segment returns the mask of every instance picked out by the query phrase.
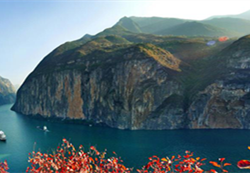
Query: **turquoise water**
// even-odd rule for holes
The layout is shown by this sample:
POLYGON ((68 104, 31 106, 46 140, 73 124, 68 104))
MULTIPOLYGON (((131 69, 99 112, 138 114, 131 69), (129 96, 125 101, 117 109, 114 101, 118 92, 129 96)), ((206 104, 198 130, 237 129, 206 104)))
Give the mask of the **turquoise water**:
MULTIPOLYGON (((0 142, 0 161, 7 160, 10 168, 10 172, 24 172, 28 164, 28 153, 34 149, 44 152, 49 152, 61 143, 62 138, 66 138, 72 142, 76 146, 83 144, 85 148, 94 145, 100 152, 106 148, 110 154, 113 150, 123 159, 127 167, 140 167, 147 162, 147 158, 153 155, 157 155, 161 157, 168 156, 175 154, 183 154, 187 150, 194 151, 196 156, 209 158, 207 159, 215 161, 220 157, 227 157, 226 161, 236 165, 237 161, 241 159, 250 159, 250 152, 247 148, 250 144, 250 130, 184 130, 162 131, 138 131, 120 130, 104 127, 92 127, 76 124, 66 124, 58 122, 50 122, 43 120, 32 119, 9 110, 11 105, 0 106, 0 130, 3 130, 7 136, 7 143, 0 142), (50 131, 46 133, 36 128, 38 126, 43 126, 46 125, 50 131)), ((244 172, 233 166, 230 172, 244 172)))

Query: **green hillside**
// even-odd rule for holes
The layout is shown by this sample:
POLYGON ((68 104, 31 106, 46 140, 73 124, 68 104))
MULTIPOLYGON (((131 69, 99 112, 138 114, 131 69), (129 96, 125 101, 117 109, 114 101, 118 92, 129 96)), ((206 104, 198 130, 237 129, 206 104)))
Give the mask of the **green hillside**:
POLYGON ((155 34, 164 35, 175 35, 194 36, 208 36, 212 37, 227 36, 231 37, 232 36, 238 35, 238 33, 213 26, 211 25, 205 24, 198 22, 186 22, 186 23, 175 26, 166 30, 163 30, 155 34))
POLYGON ((135 33, 141 33, 141 30, 137 23, 132 20, 132 19, 126 17, 122 17, 124 18, 120 19, 116 25, 119 25, 128 30, 135 33))
POLYGON ((129 35, 134 33, 124 28, 123 26, 119 25, 113 25, 115 26, 106 29, 99 33, 94 36, 95 37, 105 36, 110 35, 120 35, 118 36, 123 35, 129 35))
POLYGON ((239 35, 245 35, 250 34, 250 20, 235 18, 225 17, 227 18, 215 18, 210 20, 206 20, 202 21, 202 23, 211 25, 215 26, 232 31, 239 33, 239 35))
POLYGON ((152 17, 148 18, 138 17, 131 17, 132 20, 136 22, 139 26, 142 32, 147 33, 153 34, 157 33, 161 31, 169 28, 186 22, 190 20, 179 19, 175 18, 168 18, 152 17))

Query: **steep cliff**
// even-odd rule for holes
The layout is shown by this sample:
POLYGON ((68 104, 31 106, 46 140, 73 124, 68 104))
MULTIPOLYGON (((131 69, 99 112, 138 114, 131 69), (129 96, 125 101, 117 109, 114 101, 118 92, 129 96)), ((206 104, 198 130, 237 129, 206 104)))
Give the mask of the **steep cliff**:
POLYGON ((102 123, 112 127, 123 129, 168 129, 191 128, 250 128, 248 99, 250 83, 248 85, 248 67, 250 63, 249 36, 243 38, 233 43, 233 39, 208 47, 206 42, 215 38, 203 37, 186 37, 160 36, 138 33, 132 33, 120 26, 116 26, 105 30, 95 36, 84 37, 74 42, 66 43, 56 49, 42 60, 36 68, 28 77, 20 88, 17 94, 17 99, 12 109, 20 113, 28 115, 40 115, 44 117, 55 117, 85 120, 95 123, 102 123))
POLYGON ((162 49, 151 44, 120 44, 129 42, 124 39, 116 36, 108 36, 94 39, 66 56, 65 57, 49 59, 45 58, 31 75, 27 79, 18 92, 17 96, 18 98, 12 109, 23 114, 34 115, 41 115, 47 117, 55 116, 57 117, 88 120, 107 124, 109 126, 124 129, 158 128, 159 129, 183 127, 185 122, 183 116, 181 108, 177 110, 175 105, 169 105, 167 111, 172 114, 169 117, 157 112, 167 110, 164 106, 173 95, 182 95, 182 87, 171 78, 179 71, 180 60, 176 58, 170 53, 162 49), (163 124, 161 120, 165 120, 163 124))
POLYGON ((206 89, 198 94, 196 98, 190 107, 188 114, 191 120, 190 128, 239 128, 250 129, 250 80, 250 36, 245 36, 234 43, 228 47, 215 57, 216 59, 214 66, 214 70, 218 76, 216 81, 210 85, 206 87, 206 89))
POLYGON ((0 75, 0 105, 12 103, 16 102, 15 101, 15 91, 14 87, 8 79, 2 78, 0 75))

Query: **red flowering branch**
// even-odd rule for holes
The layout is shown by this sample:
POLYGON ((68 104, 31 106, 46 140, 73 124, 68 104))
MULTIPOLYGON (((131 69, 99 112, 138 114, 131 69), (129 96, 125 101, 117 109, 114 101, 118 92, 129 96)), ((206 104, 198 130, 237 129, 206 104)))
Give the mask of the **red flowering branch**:
MULTIPOLYGON (((221 168, 219 169, 223 172, 228 172, 224 167, 232 165, 229 163, 223 163, 225 159, 226 158, 219 158, 219 163, 212 161, 209 162, 209 163, 218 168, 221 168)), ((215 173, 216 172, 213 168, 212 170, 209 171, 215 173)))
MULTIPOLYGON (((122 160, 116 157, 118 155, 113 151, 114 156, 106 158, 106 152, 100 152, 92 145, 89 150, 85 152, 82 145, 79 146, 77 150, 75 148, 70 142, 63 138, 63 143, 51 154, 43 153, 34 151, 30 154, 29 161, 31 165, 27 168, 26 172, 31 173, 76 173, 74 172, 83 173, 130 173, 134 169, 125 167, 122 160)), ((150 157, 148 163, 140 169, 136 169, 138 173, 185 173, 217 173, 216 169, 212 169, 208 171, 203 170, 202 166, 206 164, 204 162, 207 158, 194 157, 193 153, 187 150, 184 155, 172 156, 171 158, 167 157, 161 158, 154 156, 150 157)), ((210 161, 209 163, 218 169, 219 168, 221 172, 228 172, 224 167, 232 165, 229 163, 224 163, 225 158, 220 158, 218 162, 210 161)), ((250 169, 250 161, 246 160, 240 160, 237 165, 241 169, 250 169)), ((2 164, 0 161, 0 173, 7 173, 8 165, 5 160, 2 164)))
MULTIPOLYGON (((201 159, 200 157, 196 157, 196 158, 193 157, 193 153, 189 151, 186 151, 184 156, 182 156, 178 155, 177 157, 173 156, 172 156, 170 160, 168 157, 160 159, 156 156, 150 157, 148 162, 147 165, 143 166, 141 170, 136 170, 140 173, 146 173, 150 172, 155 173, 177 173, 175 172, 181 173, 185 172, 190 173, 216 173, 218 172, 213 169, 212 169, 208 171, 203 170, 201 166, 205 165, 204 160, 205 162, 206 158, 201 159)), ((226 158, 221 158, 219 159, 220 163, 219 165, 217 162, 209 162, 214 166, 220 168, 222 172, 228 172, 224 167, 231 165, 230 163, 223 163, 225 159, 226 158)))
POLYGON ((106 172, 115 173, 126 173, 132 170, 127 168, 122 164, 122 160, 115 157, 105 158, 106 152, 99 153, 93 145, 88 152, 84 152, 83 146, 79 146, 79 148, 77 151, 75 148, 70 142, 63 138, 63 145, 59 146, 54 154, 49 154, 38 152, 37 153, 33 152, 31 157, 29 159, 31 166, 27 168, 26 172, 33 173, 73 173, 77 172, 84 173, 108 173, 106 172))
POLYGON ((3 163, 1 161, 0 164, 0 173, 8 173, 7 170, 9 169, 8 166, 6 159, 3 163))

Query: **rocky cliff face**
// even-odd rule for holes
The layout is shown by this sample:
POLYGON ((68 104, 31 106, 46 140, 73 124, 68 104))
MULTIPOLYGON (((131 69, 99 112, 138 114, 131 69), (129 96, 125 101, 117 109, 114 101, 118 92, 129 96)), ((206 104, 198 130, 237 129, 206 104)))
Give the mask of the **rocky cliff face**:
POLYGON ((152 40, 153 35, 130 35, 127 31, 124 36, 106 36, 94 37, 87 41, 74 43, 72 47, 70 43, 61 46, 45 58, 29 76, 18 91, 16 102, 12 109, 20 113, 28 115, 41 115, 45 117, 55 117, 77 119, 91 121, 95 123, 103 123, 111 127, 122 129, 168 129, 191 128, 250 128, 250 84, 248 80, 250 76, 249 65, 250 65, 249 36, 241 39, 226 48, 227 44, 221 44, 214 48, 206 48, 206 38, 196 39, 158 37, 152 40), (185 49, 194 50, 195 58, 191 58, 183 52, 180 52, 183 39, 191 44, 202 45, 198 50, 186 47, 185 49), (152 43, 137 44, 132 40, 139 40, 152 43), (199 53, 204 49, 209 57, 199 53), (175 54, 182 55, 180 59, 175 54), (171 47, 172 52, 166 51, 171 47))
POLYGON ((15 91, 14 87, 8 79, 2 78, 0 75, 0 105, 12 103, 16 102, 15 101, 15 91))
POLYGON ((174 73, 178 73, 180 60, 177 59, 168 52, 149 44, 141 45, 142 44, 129 46, 125 48, 119 48, 110 54, 107 59, 103 60, 102 63, 85 59, 83 64, 86 65, 85 69, 66 69, 38 75, 34 72, 26 81, 18 92, 18 98, 13 109, 23 114, 40 115, 47 117, 56 116, 56 117, 89 120, 99 123, 104 123, 112 127, 116 127, 122 129, 133 129, 152 128, 156 127, 159 129, 182 127, 185 122, 182 113, 182 108, 176 109, 176 105, 170 105, 166 109, 164 105, 172 95, 182 95, 183 90, 180 85, 171 78, 174 73), (168 116, 160 112, 167 111, 172 115, 168 116), (123 53, 117 55, 118 51, 123 53))
POLYGON ((190 107, 188 113, 191 120, 190 128, 239 128, 250 129, 250 80, 250 51, 249 47, 250 43, 250 36, 246 36, 238 40, 238 41, 231 45, 218 55, 217 59, 218 59, 222 62, 218 64, 218 68, 225 71, 223 75, 211 85, 207 86, 205 90, 199 93, 194 101, 190 107))

